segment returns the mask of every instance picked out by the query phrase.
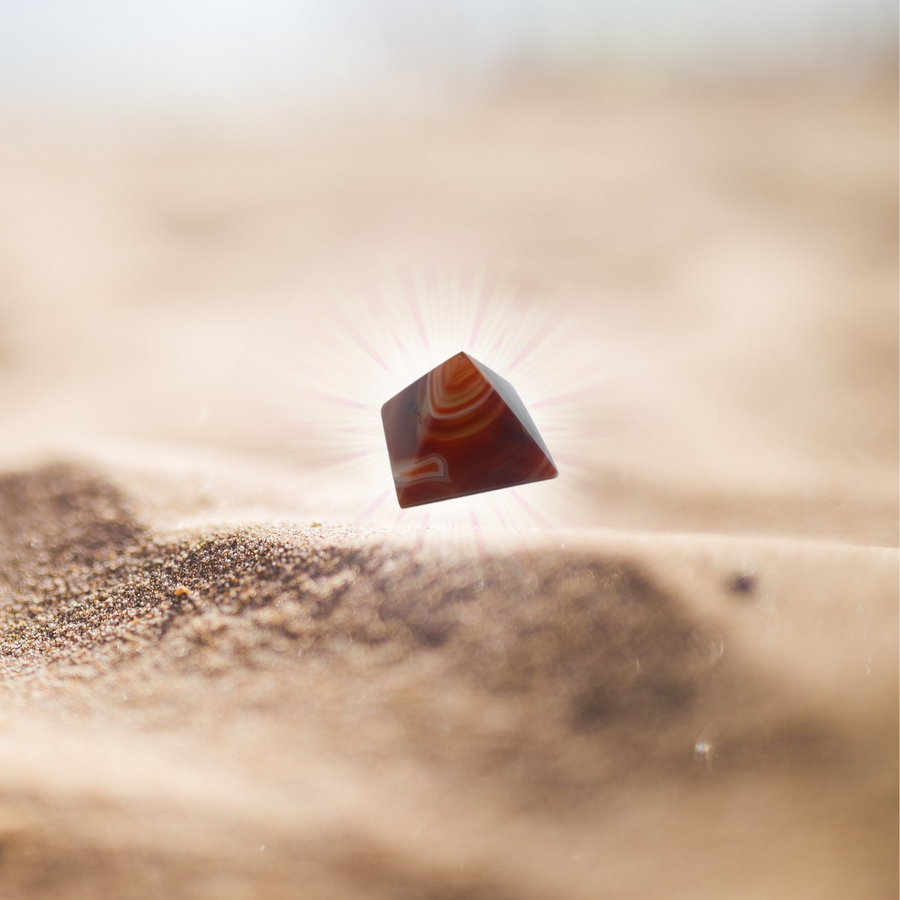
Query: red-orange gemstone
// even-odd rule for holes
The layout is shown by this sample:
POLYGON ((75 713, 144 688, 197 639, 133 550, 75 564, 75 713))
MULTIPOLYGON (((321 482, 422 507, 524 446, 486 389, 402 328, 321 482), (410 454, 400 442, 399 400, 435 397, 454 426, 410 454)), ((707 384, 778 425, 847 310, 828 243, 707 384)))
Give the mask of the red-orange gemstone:
POLYGON ((513 386, 466 353, 458 353, 420 378, 382 405, 382 419, 399 505, 404 508, 554 478, 559 474, 542 439, 513 386))

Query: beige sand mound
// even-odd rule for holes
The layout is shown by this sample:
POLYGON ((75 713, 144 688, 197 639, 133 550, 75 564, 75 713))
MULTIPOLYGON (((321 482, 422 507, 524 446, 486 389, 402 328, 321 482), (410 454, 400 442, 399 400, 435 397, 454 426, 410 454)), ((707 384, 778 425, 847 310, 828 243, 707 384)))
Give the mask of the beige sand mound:
POLYGON ((58 465, 4 476, 0 484, 0 636, 3 712, 0 734, 0 875, 6 896, 526 897, 667 896, 888 897, 896 886, 897 806, 897 552, 788 541, 590 536, 497 536, 485 554, 437 531, 417 547, 416 536, 335 529, 256 528, 159 535, 136 518, 128 499, 103 478, 83 468, 58 465))

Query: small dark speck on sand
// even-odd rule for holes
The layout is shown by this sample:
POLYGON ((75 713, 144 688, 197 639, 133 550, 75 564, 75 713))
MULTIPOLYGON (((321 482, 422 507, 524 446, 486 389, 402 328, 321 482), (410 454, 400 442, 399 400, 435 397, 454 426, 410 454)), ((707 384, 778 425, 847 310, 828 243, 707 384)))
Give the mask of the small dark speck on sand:
POLYGON ((756 587, 756 579, 753 574, 743 573, 735 573, 730 578, 728 582, 728 586, 731 592, 747 597, 755 593, 756 587))

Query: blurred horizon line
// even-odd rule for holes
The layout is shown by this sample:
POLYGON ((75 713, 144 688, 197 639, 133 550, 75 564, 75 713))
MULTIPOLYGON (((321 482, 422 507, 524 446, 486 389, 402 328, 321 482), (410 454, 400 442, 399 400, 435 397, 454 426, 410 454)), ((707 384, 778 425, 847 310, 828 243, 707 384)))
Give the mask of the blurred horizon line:
POLYGON ((111 134, 117 131, 138 136, 149 131, 176 134, 241 131, 250 126, 279 133, 313 122, 325 123, 375 116, 382 117, 420 115, 474 103, 489 105, 499 99, 516 102, 526 97, 545 98, 563 92, 572 98, 650 100, 675 95, 702 97, 725 91, 764 96, 773 91, 826 93, 835 97, 884 92, 900 95, 896 63, 887 60, 883 65, 849 70, 824 69, 798 72, 731 73, 727 76, 667 71, 656 72, 581 68, 508 72, 476 83, 448 85, 431 82, 390 92, 371 90, 333 96, 294 95, 268 104, 193 106, 159 104, 87 105, 64 105, 0 106, 0 130, 5 132, 78 134, 86 131, 111 134))

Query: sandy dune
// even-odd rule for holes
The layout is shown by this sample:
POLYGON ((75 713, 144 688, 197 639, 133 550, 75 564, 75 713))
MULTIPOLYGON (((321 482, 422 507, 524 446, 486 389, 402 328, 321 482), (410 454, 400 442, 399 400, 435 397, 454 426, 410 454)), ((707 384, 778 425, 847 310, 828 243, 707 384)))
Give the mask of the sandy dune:
POLYGON ((415 898, 888 898, 898 895, 898 519, 897 90, 829 85, 705 90, 535 85, 426 114, 300 121, 282 131, 66 135, 9 130, 0 148, 0 487, 0 897, 415 898), (399 517, 375 456, 344 452, 379 438, 368 422, 397 369, 373 362, 396 329, 370 318, 384 260, 396 271, 458 271, 464 295, 475 271, 512 270, 518 293, 503 308, 493 287, 486 316, 522 334, 496 346, 560 462, 561 477, 467 516, 399 517), (568 329, 567 351, 527 343, 543 309, 568 329), (542 402, 541 383, 556 377, 574 387, 563 403, 542 402), (348 321, 373 349, 341 342, 348 321))

